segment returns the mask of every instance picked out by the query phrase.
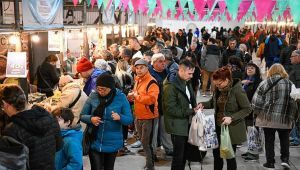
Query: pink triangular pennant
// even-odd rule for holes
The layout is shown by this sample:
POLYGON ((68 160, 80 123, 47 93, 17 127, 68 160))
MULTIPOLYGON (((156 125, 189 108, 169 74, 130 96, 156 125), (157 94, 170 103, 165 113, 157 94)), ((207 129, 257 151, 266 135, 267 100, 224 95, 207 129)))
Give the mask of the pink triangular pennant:
POLYGON ((172 15, 170 8, 167 12, 167 17, 168 19, 171 18, 171 13, 172 15))
POLYGON ((175 15, 175 19, 178 19, 182 13, 183 11, 181 7, 178 7, 177 9, 177 13, 175 15))
POLYGON ((270 0, 254 0, 254 1, 256 8, 257 15, 256 20, 260 22, 262 22, 265 16, 271 13, 273 9, 276 4, 276 1, 270 0))
POLYGON ((203 10, 205 13, 204 9, 205 5, 205 1, 201 0, 193 0, 195 9, 198 14, 200 21, 202 19, 204 15, 203 14, 203 10))
MULTIPOLYGON (((215 2, 215 0, 207 0, 207 4, 209 9, 212 10, 212 8, 215 6, 213 6, 215 2)), ((202 0, 197 0, 200 1, 202 0)))
POLYGON ((91 0, 91 5, 93 8, 97 0, 91 0))
POLYGON ((77 6, 79 0, 73 0, 74 7, 75 6, 77 6))
POLYGON ((139 9, 143 12, 145 12, 146 7, 147 9, 148 4, 148 0, 140 0, 139 5, 139 9))
POLYGON ((134 13, 137 13, 139 8, 140 2, 140 0, 130 0, 132 1, 132 5, 134 10, 134 13))
POLYGON ((290 19, 291 18, 291 14, 289 9, 287 8, 283 13, 284 20, 285 19, 290 19))
POLYGON ((237 18, 238 21, 240 21, 245 15, 248 11, 252 3, 252 1, 244 1, 246 0, 242 1, 239 8, 239 12, 237 18))
POLYGON ((218 2, 220 13, 222 13, 223 14, 226 8, 226 4, 225 1, 220 1, 218 2))
POLYGON ((126 11, 129 3, 129 0, 121 0, 121 4, 120 2, 119 7, 122 7, 123 5, 124 11, 126 11))
POLYGON ((193 14, 189 11, 188 10, 188 14, 191 20, 194 21, 194 14, 193 14))

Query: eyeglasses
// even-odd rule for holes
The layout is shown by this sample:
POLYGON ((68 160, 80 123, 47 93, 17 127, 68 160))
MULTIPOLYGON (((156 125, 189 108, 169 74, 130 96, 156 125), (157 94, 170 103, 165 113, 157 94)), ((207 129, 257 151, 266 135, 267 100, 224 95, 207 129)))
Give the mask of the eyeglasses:
POLYGON ((109 88, 105 87, 99 87, 98 85, 97 90, 100 92, 105 92, 109 90, 109 88))

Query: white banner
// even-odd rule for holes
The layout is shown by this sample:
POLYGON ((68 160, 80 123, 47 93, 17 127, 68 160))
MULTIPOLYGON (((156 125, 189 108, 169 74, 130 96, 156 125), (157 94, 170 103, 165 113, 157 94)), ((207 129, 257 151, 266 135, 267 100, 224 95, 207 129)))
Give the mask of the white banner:
POLYGON ((26 52, 8 52, 7 59, 6 73, 6 77, 17 77, 24 78, 27 76, 26 63, 27 65, 26 58, 26 52))
POLYGON ((48 29, 59 28, 63 28, 63 0, 24 0, 22 1, 23 7, 23 26, 25 30, 33 30, 48 29))

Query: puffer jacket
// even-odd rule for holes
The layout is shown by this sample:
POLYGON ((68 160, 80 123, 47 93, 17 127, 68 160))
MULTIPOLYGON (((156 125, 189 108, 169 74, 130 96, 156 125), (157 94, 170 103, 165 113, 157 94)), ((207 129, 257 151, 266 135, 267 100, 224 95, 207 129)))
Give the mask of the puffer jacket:
POLYGON ((26 170, 28 169, 27 166, 29 159, 29 152, 28 147, 14 139, 14 138, 6 136, 0 136, 0 169, 3 170, 9 170, 13 169, 22 170, 26 170))
POLYGON ((206 48, 203 48, 201 56, 201 68, 207 70, 205 71, 213 72, 218 69, 221 57, 221 52, 218 46, 216 45, 207 45, 206 48))
POLYGON ((26 145, 29 149, 29 162, 30 170, 55 170, 55 152, 60 149, 62 142, 60 135, 60 131, 58 123, 56 119, 52 115, 42 108, 34 105, 31 109, 20 112, 15 115, 11 117, 12 122, 7 126, 3 134, 14 138, 18 141, 26 145))
POLYGON ((75 83, 69 83, 62 88, 62 92, 59 103, 58 102, 58 107, 64 107, 68 108, 70 104, 72 104, 78 96, 79 95, 79 91, 81 91, 81 95, 79 99, 73 107, 71 108, 73 113, 74 113, 74 119, 72 125, 73 126, 75 126, 77 123, 80 117, 80 113, 82 109, 84 104, 88 97, 87 96, 81 89, 79 84, 74 82, 75 83))
POLYGON ((165 127, 167 133, 175 135, 184 136, 188 136, 188 130, 189 120, 190 116, 194 113, 193 109, 196 105, 196 102, 191 83, 192 82, 188 82, 188 89, 192 98, 189 99, 186 93, 186 83, 184 80, 180 79, 178 75, 174 79, 170 79, 170 77, 167 77, 164 82, 163 91, 164 91, 162 100, 163 102, 163 107, 165 127), (189 108, 190 103, 192 107, 192 108, 189 108))
MULTIPOLYGON (((128 125, 132 123, 133 119, 129 103, 125 95, 121 91, 117 89, 116 94, 111 104, 106 107, 102 119, 103 123, 100 123, 97 135, 96 136, 96 140, 91 143, 91 149, 100 152, 109 153, 113 152, 117 152, 123 145, 123 138, 122 125, 128 125), (113 110, 120 115, 120 121, 114 121, 111 116, 113 110)), ((81 121, 87 124, 87 126, 93 126, 91 119, 95 110, 100 102, 98 97, 98 93, 92 92, 89 97, 84 106, 81 112, 81 121)), ((91 129, 93 128, 88 128, 91 129)))
POLYGON ((63 137, 63 141, 64 143, 62 148, 60 151, 56 152, 55 159, 55 166, 56 170, 80 170, 83 168, 83 164, 82 153, 83 153, 82 148, 82 144, 83 132, 81 131, 81 127, 79 123, 74 129, 71 129, 61 130, 61 136, 63 137))
POLYGON ((94 69, 91 75, 87 80, 83 89, 83 90, 86 94, 87 96, 91 95, 89 94, 96 89, 96 81, 97 77, 101 75, 101 74, 105 72, 104 70, 99 70, 101 69, 94 68, 94 69))
POLYGON ((157 81, 150 75, 149 71, 148 73, 142 77, 135 76, 135 82, 136 82, 133 90, 139 95, 134 99, 135 115, 137 119, 153 119, 158 117, 158 100, 159 89, 158 85, 154 83, 149 86, 148 90, 147 91, 147 87, 151 80, 157 81), (151 105, 155 105, 154 106, 153 112, 151 109, 151 105))

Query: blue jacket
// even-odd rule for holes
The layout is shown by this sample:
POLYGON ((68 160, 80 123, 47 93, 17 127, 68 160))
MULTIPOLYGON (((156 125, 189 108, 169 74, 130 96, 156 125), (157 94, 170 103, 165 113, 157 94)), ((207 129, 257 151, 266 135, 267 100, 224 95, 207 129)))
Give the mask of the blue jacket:
MULTIPOLYGON (((102 119, 103 123, 100 123, 97 135, 96 140, 91 143, 91 149, 100 152, 109 153, 113 152, 117 152, 123 145, 123 138, 122 125, 128 125, 132 123, 133 119, 129 103, 125 95, 121 91, 117 89, 116 95, 113 100, 111 104, 106 107, 102 119), (112 110, 120 115, 120 121, 114 121, 111 116, 112 110)), ((99 104, 98 94, 96 92, 92 92, 86 102, 81 112, 81 121, 85 123, 89 126, 93 126, 91 120, 92 114, 99 104)))
POLYGON ((83 91, 85 92, 88 97, 92 91, 96 89, 96 80, 98 76, 105 72, 105 71, 95 68, 94 69, 91 75, 87 80, 84 87, 83 91))
POLYGON ((55 159, 55 166, 56 170, 81 170, 83 167, 82 152, 83 154, 82 147, 82 143, 83 133, 80 129, 82 128, 79 128, 75 129, 61 130, 61 134, 63 138, 63 142, 64 142, 62 149, 60 151, 56 152, 55 159))

